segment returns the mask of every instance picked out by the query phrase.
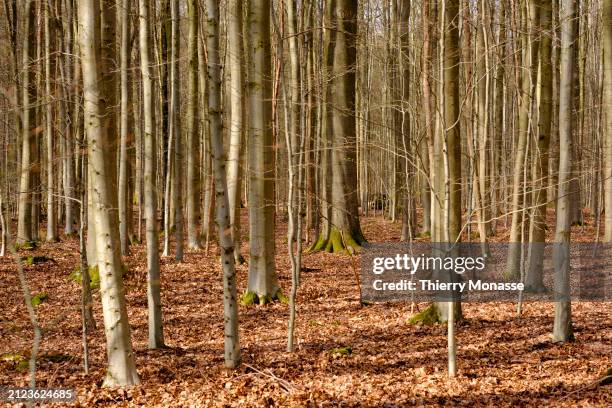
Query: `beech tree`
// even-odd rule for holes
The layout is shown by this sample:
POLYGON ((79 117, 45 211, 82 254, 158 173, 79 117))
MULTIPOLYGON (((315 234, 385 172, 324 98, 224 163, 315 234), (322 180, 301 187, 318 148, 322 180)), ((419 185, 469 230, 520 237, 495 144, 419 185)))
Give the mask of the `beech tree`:
POLYGON ((248 37, 249 83, 249 132, 248 136, 249 184, 248 198, 249 208, 250 251, 248 285, 242 302, 264 304, 278 297, 280 291, 275 266, 275 221, 274 144, 272 129, 272 100, 270 30, 270 0, 249 1, 247 28, 248 37))
POLYGON ((25 4, 23 32, 27 34, 23 36, 22 56, 22 77, 21 81, 22 93, 22 127, 21 162, 19 196, 18 224, 17 233, 17 243, 21 244, 32 241, 32 225, 31 216, 32 212, 31 177, 31 158, 35 133, 37 127, 35 113, 36 86, 33 76, 32 60, 35 59, 36 51, 35 16, 36 18, 35 0, 27 0, 25 4))
POLYGON ((139 383, 139 377, 136 371, 131 343, 131 335, 127 312, 118 237, 118 216, 116 208, 116 185, 108 172, 108 163, 112 157, 109 153, 109 147, 117 140, 114 130, 106 125, 101 119, 108 108, 109 99, 105 92, 109 89, 102 86, 103 78, 102 67, 109 67, 101 61, 102 38, 96 33, 96 28, 100 26, 101 4, 94 0, 78 1, 78 35, 83 81, 85 125, 91 176, 90 184, 96 185, 95 189, 89 189, 93 193, 92 218, 89 223, 96 226, 95 248, 97 255, 100 279, 100 289, 107 347, 107 374, 103 384, 110 386, 125 386, 139 383))
POLYGON ((149 333, 149 348, 159 348, 164 346, 160 289, 160 271, 158 245, 156 180, 155 176, 156 170, 156 140, 153 113, 153 96, 150 51, 149 43, 151 42, 149 1, 145 0, 139 0, 139 29, 140 51, 140 66, 142 75, 144 130, 144 191, 146 230, 147 258, 148 309, 149 333))
MULTIPOLYGON (((238 309, 234 252, 230 221, 227 178, 225 167, 226 156, 224 152, 222 141, 221 102, 221 85, 219 47, 219 12, 217 0, 207 0, 207 45, 209 85, 208 116, 210 123, 210 134, 212 161, 215 183, 215 218, 218 229, 223 275, 224 330, 225 340, 224 358, 226 367, 236 368, 241 361, 238 326, 238 309)), ((250 12, 258 11, 266 15, 267 8, 256 8, 250 12)))
POLYGON ((330 0, 328 7, 331 25, 326 30, 329 37, 327 58, 331 59, 330 70, 330 82, 328 86, 327 115, 331 123, 327 131, 331 140, 330 169, 332 173, 325 176, 322 182, 331 189, 330 206, 330 220, 320 232, 318 240, 313 246, 313 250, 325 250, 331 252, 345 251, 347 245, 357 250, 366 241, 361 230, 358 211, 356 151, 355 106, 355 78, 357 20, 357 3, 346 0, 330 0))
POLYGON ((603 99, 605 104, 603 106, 605 118, 604 135, 604 144, 605 170, 604 174, 605 186, 604 190, 605 198, 605 238, 606 242, 612 242, 612 2, 604 2, 602 17, 603 25, 603 33, 602 38, 604 59, 603 60, 603 84, 604 90, 603 99))
POLYGON ((572 159, 572 96, 574 88, 572 83, 574 66, 575 27, 573 23, 575 16, 574 0, 561 0, 560 5, 561 46, 559 97, 559 137, 560 151, 555 238, 554 254, 555 268, 555 291, 558 295, 555 304, 555 314, 553 330, 553 341, 561 342, 573 339, 569 283, 570 267, 569 259, 570 251, 569 247, 571 231, 570 212, 572 198, 571 191, 572 159))

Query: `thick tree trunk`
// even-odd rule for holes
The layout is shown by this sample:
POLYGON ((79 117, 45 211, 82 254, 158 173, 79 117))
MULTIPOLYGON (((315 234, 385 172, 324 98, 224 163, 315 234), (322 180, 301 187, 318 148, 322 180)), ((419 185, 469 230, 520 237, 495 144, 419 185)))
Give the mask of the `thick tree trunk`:
MULTIPOLYGON (((223 273, 223 287, 225 350, 225 365, 233 369, 240 364, 241 359, 239 343, 237 293, 233 243, 230 228, 230 221, 227 179, 225 164, 226 158, 223 147, 222 124, 221 115, 222 111, 221 100, 221 84, 219 50, 219 21, 218 4, 216 0, 207 0, 207 46, 209 85, 209 94, 208 117, 210 121, 210 134, 213 169, 215 179, 216 211, 216 221, 219 233, 219 243, 223 273)), ((261 9, 254 8, 250 12, 263 12, 266 16, 269 11, 269 4, 263 4, 261 9)))
POLYGON ((333 108, 328 105, 328 118, 331 122, 328 130, 332 148, 331 155, 331 219, 329 231, 322 231, 313 249, 334 252, 344 251, 349 246, 357 251, 366 241, 361 230, 358 211, 356 150, 355 97, 355 79, 357 19, 357 3, 346 0, 332 0, 330 7, 332 26, 329 42, 328 57, 332 59, 328 98, 333 97, 333 108))
POLYGON ((81 59, 83 74, 85 122, 88 144, 88 149, 92 178, 91 183, 97 187, 93 191, 93 218, 89 220, 89 224, 96 224, 96 249, 99 259, 101 294, 107 349, 108 365, 105 386, 126 386, 140 383, 134 362, 134 354, 132 350, 130 329, 125 300, 125 291, 122 278, 118 236, 118 216, 116 210, 116 185, 108 171, 108 162, 113 163, 109 154, 110 146, 115 140, 112 130, 104 126, 101 120, 109 102, 101 87, 102 77, 99 69, 106 65, 98 59, 100 47, 96 28, 101 26, 97 19, 100 15, 100 4, 95 0, 83 0, 78 2, 79 36, 81 59))
MULTIPOLYGON (((270 32, 270 0, 249 2, 248 23, 248 58, 251 71, 249 75, 249 156, 249 205, 250 251, 248 287, 244 299, 245 303, 259 302, 261 304, 277 297, 280 289, 275 268, 275 157, 272 124, 272 100, 270 32)), ((221 187, 215 186, 217 190, 221 187)))

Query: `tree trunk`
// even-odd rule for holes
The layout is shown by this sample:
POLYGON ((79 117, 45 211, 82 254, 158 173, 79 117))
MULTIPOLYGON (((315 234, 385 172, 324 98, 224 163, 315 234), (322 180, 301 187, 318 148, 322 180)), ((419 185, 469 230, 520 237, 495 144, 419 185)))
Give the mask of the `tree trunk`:
POLYGON ((45 125, 47 156, 47 219, 46 240, 49 242, 57 241, 58 237, 57 232, 57 214, 55 210, 55 201, 56 199, 54 173, 54 155, 53 114, 51 78, 52 67, 53 65, 51 54, 52 52, 51 48, 53 32, 51 31, 53 27, 53 23, 50 16, 53 0, 44 3, 45 47, 45 91, 46 95, 45 120, 45 125))
POLYGON ((164 346, 160 289, 160 271, 158 247, 157 212, 157 205, 156 166, 157 154, 156 137, 154 133, 153 90, 151 67, 150 49, 151 43, 149 2, 145 0, 139 0, 139 22, 140 62, 142 75, 144 130, 143 138, 144 146, 144 195, 145 209, 148 277, 147 282, 148 286, 147 295, 148 293, 149 348, 160 348, 164 346))
MULTIPOLYGON (((279 288, 275 267, 275 161, 274 142, 272 126, 272 106, 270 30, 270 0, 249 2, 248 38, 249 42, 248 49, 251 72, 249 74, 249 150, 249 205, 250 251, 248 286, 244 299, 246 303, 258 302, 262 305, 278 296, 279 288)), ((216 185, 216 190, 221 187, 216 185)))
POLYGON ((539 0, 540 14, 540 28, 543 32, 540 47, 540 95, 537 152, 533 159, 533 171, 532 179, 535 184, 532 194, 532 202, 534 207, 531 226, 530 250, 529 263, 525 284, 526 290, 538 292, 543 290, 544 286, 542 273, 546 224, 548 173, 548 153, 552 123, 552 65, 551 61, 552 31, 552 0, 539 0))
POLYGON ((102 75, 99 69, 106 65, 98 59, 100 55, 100 45, 97 28, 102 26, 97 19, 100 14, 100 4, 94 0, 83 0, 78 2, 79 38, 83 78, 85 123, 92 178, 91 184, 95 185, 93 201, 93 217, 89 222, 96 225, 96 250, 98 254, 102 305, 107 346, 108 367, 104 384, 108 386, 125 386, 139 384, 139 379, 134 362, 134 354, 132 350, 130 329, 125 299, 125 291, 122 278, 118 236, 118 216, 116 210, 116 185, 108 172, 108 163, 111 158, 109 154, 110 146, 116 138, 115 132, 104 126, 101 120, 109 102, 101 86, 102 75))
POLYGON ((187 224, 187 242, 188 248, 194 250, 201 249, 200 237, 198 236, 197 223, 200 211, 199 210, 200 193, 198 172, 199 162, 199 154, 198 111, 198 28, 198 3, 194 0, 188 0, 187 4, 188 8, 188 21, 189 27, 188 50, 188 86, 187 117, 187 146, 186 151, 187 159, 186 202, 187 224))
POLYGON ((235 260, 240 263, 244 261, 240 254, 240 188, 242 175, 240 169, 243 144, 242 138, 244 113, 243 86, 244 77, 243 70, 243 53, 242 0, 232 0, 229 4, 228 51, 228 58, 230 82, 229 102, 230 106, 229 140, 230 142, 227 172, 229 201, 230 221, 232 228, 232 234, 235 247, 235 260))
POLYGON ((328 57, 332 59, 328 97, 333 96, 333 108, 328 105, 328 118, 331 122, 329 127, 332 149, 331 154, 331 224, 328 231, 322 231, 313 249, 317 250, 321 249, 331 252, 343 251, 349 246, 357 251, 366 241, 361 230, 358 211, 356 147, 355 100, 355 78, 357 19, 357 2, 346 0, 333 0, 331 6, 331 21, 335 29, 330 33, 328 57))
MULTIPOLYGON (((218 4, 216 0, 207 0, 207 46, 209 85, 209 96, 208 115, 210 122, 210 134, 213 169, 215 179, 216 211, 216 219, 219 235, 219 243, 223 273, 223 287, 225 350, 225 365, 233 369, 240 364, 241 359, 239 343, 237 293, 233 243, 230 228, 230 222, 227 179, 225 164, 226 159, 223 147, 222 124, 221 115, 222 111, 221 102, 221 84, 219 52, 219 23, 218 4)), ((261 9, 253 8, 251 12, 262 12, 267 16, 269 11, 268 3, 261 9)), ((252 7, 255 2, 250 2, 252 7)))
POLYGON ((130 0, 122 0, 120 7, 121 38, 120 61, 121 82, 120 89, 121 94, 120 109, 120 148, 119 171, 118 199, 121 251, 122 255, 127 255, 129 251, 128 222, 128 217, 131 217, 131 201, 128 195, 128 164, 127 149, 129 125, 128 99, 129 95, 128 70, 130 49, 129 51, 129 21, 128 17, 130 5, 130 0))
POLYGON ((19 245, 32 240, 32 224, 31 220, 32 206, 32 193, 31 166, 32 146, 36 129, 35 111, 36 87, 30 65, 35 58, 36 53, 35 14, 35 0, 27 0, 25 4, 25 14, 23 31, 22 64, 22 139, 21 162, 18 213, 18 227, 16 240, 19 245))
POLYGON ((528 127, 533 94, 532 95, 534 78, 537 73, 537 66, 534 62, 532 50, 533 46, 530 41, 530 29, 535 23, 536 7, 534 2, 530 2, 527 8, 521 41, 524 48, 524 57, 522 67, 522 73, 521 88, 519 92, 519 111, 518 140, 515 155, 512 190, 512 203, 511 207, 512 221, 510 233, 506 275, 508 279, 518 280, 520 276, 520 263, 522 250, 523 236, 523 206, 524 185, 523 175, 525 167, 525 160, 528 143, 528 127))
POLYGON ((602 38, 604 53, 604 59, 603 63, 604 67, 603 81, 604 93, 603 98, 604 104, 602 107, 604 111, 604 173, 605 185, 604 189, 605 211, 605 228, 604 242, 612 242, 612 2, 608 1, 603 3, 603 33, 602 38))
POLYGON ((175 238, 175 259, 179 262, 183 260, 183 209, 182 202, 183 198, 182 191, 182 144, 180 120, 180 77, 179 73, 180 43, 180 21, 179 0, 172 0, 171 5, 172 29, 171 59, 170 63, 171 77, 171 95, 170 118, 170 128, 172 133, 171 138, 173 142, 174 152, 174 162, 172 167, 174 183, 172 193, 172 198, 174 214, 175 238))
POLYGON ((66 53, 64 66, 65 84, 62 89, 64 99, 65 113, 64 141, 63 168, 64 172, 63 179, 63 192, 65 196, 64 202, 65 208, 64 223, 64 235, 68 236, 75 233, 74 224, 76 216, 74 208, 74 203, 72 199, 75 193, 74 145, 74 138, 76 137, 75 126, 75 122, 78 117, 72 113, 78 112, 78 107, 72 108, 70 102, 77 98, 71 97, 70 87, 77 78, 72 76, 73 64, 70 63, 74 52, 74 47, 72 39, 73 27, 73 12, 72 1, 69 0, 65 2, 66 17, 64 51, 66 53))
POLYGON ((575 33, 573 20, 575 17, 574 0, 561 0, 560 7, 561 41, 559 110, 559 144, 560 148, 555 243, 553 254, 555 270, 554 290, 557 295, 553 331, 553 342, 565 342, 573 339, 571 316, 570 288, 569 284, 570 274, 569 251, 571 228, 570 218, 571 206, 572 140, 572 117, 574 54, 575 33))

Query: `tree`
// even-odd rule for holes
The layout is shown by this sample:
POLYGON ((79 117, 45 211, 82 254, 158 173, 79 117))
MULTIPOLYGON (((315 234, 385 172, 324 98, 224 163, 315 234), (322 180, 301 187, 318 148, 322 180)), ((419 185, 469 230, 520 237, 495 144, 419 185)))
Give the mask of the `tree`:
POLYGON ((129 242, 128 231, 129 219, 132 215, 130 210, 131 206, 131 201, 128 195, 128 170, 129 164, 127 148, 128 143, 129 121, 128 103, 129 101, 129 91, 128 70, 130 49, 129 44, 129 17, 130 0, 123 0, 120 5, 120 24, 121 34, 120 57, 120 94, 120 148, 119 169, 118 202, 120 225, 120 233, 121 251, 122 255, 127 255, 129 251, 129 242))
POLYGON ((289 296, 289 307, 288 338, 287 351, 293 352, 295 348, 294 343, 294 334, 296 311, 296 300, 300 277, 301 265, 302 239, 301 231, 302 225, 302 187, 303 169, 302 164, 304 136, 297 133, 301 121, 299 75, 299 53, 298 49, 296 8, 293 0, 288 0, 286 4, 288 21, 287 25, 289 40, 290 65, 291 111, 290 132, 285 132, 288 158, 288 221, 287 242, 292 271, 292 284, 289 296))
POLYGON ((186 167, 187 176, 186 185, 186 198, 187 238, 189 249, 201 249, 201 245, 197 230, 197 221, 199 213, 199 203, 200 193, 198 173, 199 144, 198 131, 198 116, 197 112, 198 106, 198 56, 197 51, 198 43, 198 3, 194 0, 187 1, 188 11, 188 22, 189 26, 188 49, 188 59, 187 108, 186 116, 187 124, 187 143, 186 154, 187 158, 186 167))
POLYGON ((20 244, 32 241, 32 223, 31 219, 32 209, 32 197, 31 190, 32 186, 31 173, 32 163, 31 159, 35 132, 37 127, 35 113, 36 88, 31 65, 36 56, 36 37, 35 30, 36 4, 35 0, 26 0, 24 9, 25 19, 24 17, 22 56, 22 78, 21 82, 22 90, 22 135, 21 168, 19 194, 18 225, 17 234, 17 243, 20 244))
POLYGON ((52 43, 51 39, 54 33, 52 29, 54 25, 50 15, 53 2, 50 0, 44 3, 45 49, 45 92, 46 96, 45 121, 45 130, 47 153, 47 221, 46 240, 49 242, 57 241, 57 214, 55 210, 56 195, 55 191, 54 166, 54 143, 53 114, 51 77, 52 65, 51 49, 52 43))
MULTIPOLYGON (((224 332, 225 336, 225 366, 235 368, 240 364, 241 358, 239 343, 237 293, 233 243, 230 229, 230 225, 227 177, 225 167, 226 158, 223 147, 221 112, 221 85, 219 50, 219 19, 218 0, 207 0, 207 41, 209 98, 208 115, 210 122, 210 133, 212 160, 215 183, 215 215, 219 236, 219 247, 221 254, 221 262, 223 273, 224 332)), ((257 10, 267 15, 269 8, 264 8, 262 3, 262 8, 257 10)))
POLYGON ((243 120, 245 116, 244 112, 243 83, 244 79, 243 70, 243 37, 242 0, 230 0, 229 5, 229 18, 227 38, 228 42, 228 57, 230 84, 229 97, 230 101, 229 136, 230 144, 227 170, 230 219, 233 237, 236 262, 243 262, 240 252, 240 191, 242 175, 240 169, 243 146, 243 120))
POLYGON ((356 151, 355 96, 355 79, 357 20, 357 3, 349 0, 330 0, 329 8, 332 27, 328 28, 329 41, 327 53, 331 61, 330 81, 328 89, 327 113, 331 122, 328 130, 331 141, 331 177, 324 178, 323 183, 331 183, 331 218, 327 228, 322 228, 317 242, 313 245, 312 249, 333 252, 344 251, 347 245, 358 250, 366 241, 361 230, 358 212, 356 151))
POLYGON ((528 140, 530 110, 532 105, 534 80, 537 75, 537 67, 535 55, 535 48, 531 40, 532 33, 531 29, 536 22, 537 4, 533 1, 525 4, 526 10, 526 17, 522 28, 521 41, 524 50, 522 67, 521 86, 519 93, 519 102, 518 139, 515 156, 513 172, 511 213, 512 221, 510 233, 506 277, 517 280, 520 276, 520 264, 524 229, 522 225, 526 221, 523 216, 524 211, 520 206, 525 206, 523 188, 524 181, 523 176, 525 165, 526 152, 529 145, 528 140))
POLYGON ((140 51, 140 63, 142 76, 144 129, 144 190, 147 254, 147 266, 149 338, 149 348, 159 348, 164 346, 160 289, 160 271, 158 247, 157 213, 156 158, 157 150, 153 114, 153 96, 150 51, 151 36, 150 31, 150 19, 149 0, 139 0, 139 29, 140 51))
POLYGON ((552 0, 540 0, 538 6, 540 10, 540 29, 544 31, 539 50, 540 74, 540 95, 537 146, 537 154, 534 154, 532 169, 532 180, 535 185, 532 193, 533 213, 529 240, 531 248, 525 285, 528 291, 540 291, 544 289, 542 272, 546 226, 546 214, 547 198, 546 189, 548 185, 548 154, 552 123, 552 92, 553 82, 551 58, 552 40, 552 0))
POLYGON ((100 55, 101 42, 95 28, 100 27, 100 3, 95 0, 78 1, 79 40, 84 93, 85 128, 88 144, 88 152, 92 179, 90 184, 94 184, 92 203, 93 215, 89 222, 96 225, 95 249, 99 260, 100 289, 107 347, 107 373, 104 384, 108 386, 125 386, 139 383, 139 377, 136 370, 131 343, 131 337, 126 305, 118 238, 118 216, 116 210, 116 185, 108 172, 109 152, 109 145, 113 143, 114 132, 103 124, 101 120, 109 102, 101 85, 102 79, 100 55))
POLYGON ((247 291, 243 299, 244 303, 265 303, 277 297, 280 290, 275 268, 275 188, 274 171, 275 167, 274 142, 272 128, 272 106, 270 28, 270 0, 249 1, 248 22, 248 59, 250 63, 249 82, 249 133, 248 137, 249 183, 248 199, 249 203, 250 254, 248 284, 247 291))
POLYGON ((604 89, 604 124, 604 165, 605 170, 604 174, 605 186, 604 190, 605 204, 605 235, 604 240, 607 242, 612 242, 612 2, 608 1, 603 3, 603 33, 602 38, 604 53, 604 59, 603 63, 604 67, 603 83, 604 89))
POLYGON ((561 47, 559 98, 559 142, 560 148, 555 243, 553 253, 555 268, 555 276, 554 289, 558 296, 555 303, 555 313, 553 331, 553 342, 564 342, 573 339, 571 316, 571 303, 569 299, 569 283, 570 265, 569 261, 570 249, 571 222, 570 218, 571 206, 572 142, 572 104, 574 87, 573 82, 575 35, 575 27, 573 21, 575 17, 574 0, 560 0, 561 47))
POLYGON ((174 144, 174 161, 173 172, 174 184, 172 192, 172 201, 174 205, 175 235, 176 244, 175 253, 175 258, 178 262, 183 260, 183 229, 182 188, 182 144, 180 120, 180 77, 179 72, 180 44, 180 13, 178 0, 171 0, 172 31, 171 60, 170 64, 171 76, 171 90, 170 121, 171 138, 174 144))

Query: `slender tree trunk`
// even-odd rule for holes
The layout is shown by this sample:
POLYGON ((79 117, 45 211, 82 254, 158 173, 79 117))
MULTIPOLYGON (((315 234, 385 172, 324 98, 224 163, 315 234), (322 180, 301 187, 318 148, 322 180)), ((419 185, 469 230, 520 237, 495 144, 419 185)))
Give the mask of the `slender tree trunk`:
POLYGON ((528 138, 530 110, 533 96, 532 92, 534 78, 537 73, 537 66, 534 62, 529 33, 535 22, 536 9, 535 2, 530 2, 527 7, 521 42, 524 48, 524 57, 522 67, 521 88, 519 94, 519 111, 518 140, 515 155, 512 191, 512 198, 511 211, 512 221, 510 233, 506 277, 515 280, 520 278, 520 263, 522 250, 523 236, 521 232, 525 229, 521 226, 525 221, 523 215, 523 208, 524 182, 523 177, 528 138), (534 66, 536 72, 534 76, 534 66))
POLYGON ((130 329, 125 299, 125 291, 122 278, 118 236, 118 216, 116 210, 116 185, 108 171, 108 164, 111 158, 109 146, 113 143, 113 132, 103 124, 101 120, 109 102, 101 85, 102 75, 99 70, 106 65, 99 60, 100 48, 99 38, 96 32, 99 26, 100 4, 95 0, 83 0, 78 2, 79 30, 79 40, 83 75, 85 120, 92 179, 90 184, 95 185, 93 203, 93 218, 89 221, 96 224, 96 249, 99 261, 102 305, 107 346, 108 367, 104 384, 108 386, 124 386, 138 384, 139 380, 134 361, 134 354, 132 350, 130 329))
POLYGON ((32 223, 31 219, 32 209, 32 191, 31 168, 32 144, 37 126, 35 116, 36 85, 33 76, 33 69, 30 65, 35 58, 36 53, 35 14, 35 0, 26 0, 25 4, 23 34, 22 61, 22 135, 21 161, 18 212, 18 225, 16 241, 21 244, 32 240, 32 223))
POLYGON ((131 217, 131 201, 128 195, 128 163, 127 150, 129 126, 129 116, 128 105, 129 93, 128 70, 130 49, 129 44, 129 21, 128 17, 130 5, 130 0, 123 0, 120 5, 121 44, 120 49, 120 78, 121 82, 120 89, 121 96, 120 107, 120 145, 119 176, 118 195, 121 251, 122 255, 127 255, 129 251, 128 222, 128 217, 131 217))
POLYGON ((197 250, 201 248, 200 238, 197 229, 197 223, 199 215, 199 210, 200 192, 198 174, 200 146, 198 135, 198 46, 198 3, 194 0, 188 0, 187 4, 188 8, 188 28, 189 32, 188 43, 188 80, 187 89, 188 95, 186 119, 187 121, 187 146, 186 150, 187 160, 186 200, 187 228, 187 244, 189 249, 197 250))
POLYGON ((433 164, 433 143, 434 139, 433 130, 433 120, 431 110, 430 66, 431 64, 431 48, 430 31, 432 28, 430 21, 430 0, 425 0, 423 6, 422 24, 423 30, 423 47, 421 57, 421 80, 423 99, 423 113, 425 132, 425 150, 424 157, 426 154, 428 167, 426 167, 429 178, 424 180, 426 185, 424 195, 428 197, 423 199, 424 213, 427 212, 428 223, 425 226, 425 216, 424 219, 423 232, 432 232, 433 215, 432 206, 432 195, 433 181, 432 177, 433 173, 429 170, 433 164))
POLYGON ((555 313, 553 331, 553 342, 565 342, 573 339, 573 334, 571 316, 570 288, 569 284, 570 280, 570 247, 571 224, 570 220, 571 204, 572 144, 572 105, 574 88, 573 83, 575 33, 573 20, 575 16, 575 0, 561 0, 560 7, 561 41, 559 111, 559 143, 560 149, 555 242, 553 253, 555 268, 555 277, 554 290, 558 295, 555 304, 555 313))
POLYGON ((76 135, 74 122, 78 119, 73 113, 78 112, 77 108, 71 109, 70 102, 76 99, 71 95, 70 88, 76 79, 72 75, 74 67, 71 63, 73 51, 73 32, 73 13, 72 0, 65 0, 66 22, 64 31, 65 35, 64 50, 66 54, 64 67, 65 83, 63 90, 63 94, 65 102, 65 111, 66 119, 65 123, 63 167, 64 168, 63 185, 65 209, 65 214, 64 235, 68 236, 74 234, 74 230, 75 214, 73 201, 75 186, 74 155, 74 139, 76 135))
MULTIPOLYGON (((213 170, 215 179, 216 211, 216 219, 219 235, 219 243, 223 273, 224 301, 225 365, 231 368, 237 367, 240 363, 241 359, 239 343, 237 293, 235 267, 233 255, 234 251, 230 227, 230 221, 227 178, 225 167, 226 158, 223 147, 222 126, 221 115, 222 111, 221 102, 221 83, 219 49, 219 17, 217 0, 207 0, 207 46, 209 85, 209 94, 208 117, 210 121, 210 133, 213 170)), ((262 7, 262 9, 253 8, 250 12, 265 11, 265 16, 269 11, 269 7, 262 7)))
POLYGON ((243 83, 244 79, 243 66, 243 49, 242 0, 230 0, 229 5, 228 51, 228 58, 230 82, 229 87, 230 111, 229 138, 230 144, 227 168, 230 220, 235 248, 235 261, 241 263, 244 261, 240 254, 240 183, 242 176, 240 168, 243 145, 243 122, 244 116, 243 83))
POLYGON ((142 76, 144 129, 143 139, 144 143, 144 193, 147 249, 148 287, 147 293, 148 305, 149 348, 159 348, 164 347, 160 286, 160 272, 158 246, 157 214, 156 158, 157 151, 153 111, 153 89, 150 50, 151 42, 150 23, 150 8, 148 0, 139 0, 139 24, 140 58, 141 72, 142 76))
POLYGON ((604 93, 603 98, 604 104, 601 108, 604 109, 604 172, 605 185, 604 190, 605 210, 605 231, 604 238, 605 242, 612 242, 612 2, 608 1, 603 1, 603 33, 602 38, 604 53, 603 69, 604 93))
POLYGON ((173 142, 174 152, 174 161, 172 170, 174 182, 172 193, 172 198, 174 214, 175 238, 176 242, 175 255, 175 259, 179 262, 183 260, 183 228, 182 183, 182 157, 183 155, 180 120, 180 86, 179 63, 180 53, 179 49, 180 45, 180 21, 179 0, 172 0, 171 5, 172 27, 171 61, 170 60, 171 81, 170 129, 172 133, 171 137, 173 142))
POLYGON ((544 288, 542 272, 546 226, 547 196, 546 190, 548 186, 548 153, 552 123, 552 88, 553 84, 552 67, 552 1, 548 0, 539 0, 540 14, 540 25, 543 35, 539 49, 540 55, 540 92, 539 115, 537 146, 537 153, 534 157, 532 181, 535 185, 532 195, 532 202, 534 207, 531 228, 529 267, 527 272, 525 286, 530 291, 541 292, 544 288))
POLYGON ((53 115, 51 75, 53 64, 51 55, 52 51, 51 47, 53 32, 51 31, 54 26, 50 16, 53 0, 44 3, 45 31, 45 91, 46 95, 45 120, 45 125, 47 156, 47 219, 46 240, 49 242, 57 241, 58 237, 57 232, 57 214, 55 210, 55 201, 56 199, 54 173, 54 152, 53 115))

